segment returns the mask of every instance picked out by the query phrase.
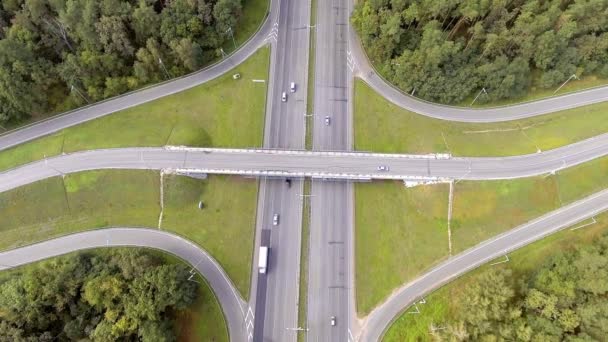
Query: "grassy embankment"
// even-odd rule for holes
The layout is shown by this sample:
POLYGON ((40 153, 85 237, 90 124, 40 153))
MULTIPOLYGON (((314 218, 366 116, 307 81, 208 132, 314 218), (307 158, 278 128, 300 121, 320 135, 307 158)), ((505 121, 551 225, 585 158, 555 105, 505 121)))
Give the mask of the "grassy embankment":
POLYGON ((600 103, 544 115, 532 118, 499 123, 489 123, 479 124, 452 122, 429 118, 403 109, 392 104, 375 92, 360 80, 355 83, 355 149, 360 150, 393 153, 427 153, 448 152, 458 156, 504 156, 534 153, 539 149, 546 150, 566 145, 608 132, 608 102, 600 103))
POLYGON ((0 171, 50 156, 77 151, 101 148, 177 145, 227 147, 252 147, 261 145, 263 128, 266 93, 265 84, 251 82, 251 79, 267 79, 270 49, 262 48, 246 61, 221 77, 191 89, 75 126, 45 137, 23 144, 0 153, 0 171), (242 77, 238 80, 233 80, 231 75, 238 71, 242 77))
POLYGON ((567 250, 575 245, 583 243, 589 243, 608 230, 608 212, 596 217, 597 223, 573 231, 568 229, 543 239, 514 252, 509 254, 509 262, 496 265, 487 264, 476 270, 471 272, 448 284, 426 297, 426 304, 418 305, 421 314, 401 314, 387 331, 383 341, 387 342, 426 341, 431 341, 430 326, 441 327, 443 323, 454 318, 462 305, 460 304, 462 291, 482 273, 492 267, 507 268, 512 270, 515 278, 531 273, 541 264, 550 258, 555 252, 567 250))

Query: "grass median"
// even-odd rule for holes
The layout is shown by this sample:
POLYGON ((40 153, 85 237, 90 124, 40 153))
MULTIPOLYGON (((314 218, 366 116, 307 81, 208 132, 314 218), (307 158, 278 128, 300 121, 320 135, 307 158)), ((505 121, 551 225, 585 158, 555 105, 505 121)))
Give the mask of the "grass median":
POLYGON ((458 312, 462 308, 461 299, 463 291, 471 283, 483 272, 492 267, 508 268, 512 270, 514 279, 533 271, 557 252, 569 249, 578 244, 589 243, 600 236, 608 230, 608 212, 596 217, 597 222, 584 228, 572 231, 567 229, 545 238, 509 254, 509 262, 491 266, 489 263, 453 281, 426 297, 426 303, 418 305, 420 314, 407 314, 412 308, 406 309, 403 314, 396 319, 386 332, 382 340, 386 342, 429 341, 433 340, 430 330, 432 326, 441 327, 444 322, 454 320, 458 312))
POLYGON ((402 182, 380 182, 357 184, 355 193, 356 213, 356 285, 357 307, 359 315, 365 316, 377 305, 384 301, 396 288, 410 281, 448 256, 450 244, 452 256, 481 242, 567 204, 608 187, 608 156, 552 174, 527 178, 510 180, 463 182, 455 183, 450 235, 447 228, 448 198, 448 185, 444 184, 405 188, 402 182))
POLYGON ((266 92, 266 83, 254 83, 251 79, 264 79, 268 78, 269 48, 262 48, 246 61, 223 76, 188 90, 128 109, 66 129, 51 135, 0 152, 0 170, 4 170, 49 156, 90 149, 127 147, 177 145, 226 147, 257 147, 262 145, 266 92), (236 71, 242 75, 238 80, 231 79, 236 71))
MULTIPOLYGON (((148 171, 133 171, 106 170, 83 172, 44 180, 9 191, 0 194, 0 232, 3 237, 0 241, 0 249, 9 249, 79 231, 115 226, 136 226, 158 228, 160 209, 160 177, 158 172, 148 171)), ((248 297, 257 193, 257 181, 227 176, 213 176, 203 181, 180 176, 164 176, 164 218, 161 228, 181 235, 205 248, 218 260, 244 297, 248 297), (204 208, 198 209, 199 200, 203 202, 204 208)))
POLYGON ((452 122, 429 118, 419 114, 405 110, 391 103, 376 93, 361 80, 356 80, 355 87, 354 115, 355 119, 355 148, 358 150, 393 153, 425 153, 448 152, 460 156, 504 156, 534 153, 539 149, 544 150, 556 148, 608 132, 608 102, 590 105, 526 119, 497 123, 487 123, 481 124, 452 122))

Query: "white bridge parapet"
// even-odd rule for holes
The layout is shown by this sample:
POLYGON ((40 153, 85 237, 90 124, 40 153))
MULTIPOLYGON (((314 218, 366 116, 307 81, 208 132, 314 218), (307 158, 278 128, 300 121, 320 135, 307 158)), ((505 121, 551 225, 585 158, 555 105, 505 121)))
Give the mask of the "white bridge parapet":
MULTIPOLYGON (((241 149, 231 148, 220 148, 198 147, 177 146, 169 145, 164 149, 176 151, 188 151, 208 153, 218 152, 222 153, 251 154, 264 153, 262 154, 292 155, 329 156, 360 157, 384 158, 427 159, 451 159, 451 154, 442 153, 436 154, 400 154, 384 153, 362 152, 336 151, 319 151, 297 150, 284 150, 274 149, 252 148, 241 149)), ((383 175, 383 178, 388 178, 383 175)))
POLYGON ((218 168, 219 169, 209 168, 180 168, 173 171, 178 174, 192 174, 196 173, 207 174, 221 174, 266 177, 309 177, 317 179, 348 180, 355 180, 366 181, 376 179, 386 179, 407 181, 424 183, 422 182, 448 182, 449 178, 435 177, 398 175, 382 173, 360 174, 328 172, 307 172, 295 171, 273 170, 254 170, 218 168))

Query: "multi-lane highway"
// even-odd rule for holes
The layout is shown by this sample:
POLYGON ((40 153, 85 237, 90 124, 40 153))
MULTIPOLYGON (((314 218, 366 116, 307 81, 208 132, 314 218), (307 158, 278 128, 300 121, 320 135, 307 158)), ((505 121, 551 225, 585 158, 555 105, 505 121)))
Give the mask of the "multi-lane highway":
POLYGON ((310 28, 310 1, 272 0, 270 13, 258 32, 250 41, 226 59, 197 73, 83 108, 0 136, 0 151, 58 130, 187 89, 217 77, 243 61, 267 42, 272 46, 264 142, 265 150, 162 148, 134 148, 88 151, 53 157, 0 173, 0 192, 46 178, 80 171, 98 169, 168 169, 185 173, 194 172, 261 176, 259 193, 255 252, 261 244, 271 246, 269 274, 260 276, 253 264, 250 303, 244 303, 216 262, 201 249, 178 237, 157 231, 122 229, 95 231, 70 236, 0 254, 0 262, 6 265, 16 265, 79 249, 110 245, 133 245, 154 247, 177 254, 195 266, 208 279, 219 298, 226 315, 232 341, 296 341, 302 208, 303 177, 313 177, 311 202, 310 253, 308 301, 307 339, 311 341, 354 341, 358 335, 362 341, 376 341, 396 314, 426 293, 483 262, 608 208, 608 192, 604 191, 501 235, 450 259, 401 289, 373 312, 358 331, 354 301, 353 188, 352 179, 396 179, 422 181, 501 179, 531 176, 559 170, 608 154, 608 134, 557 149, 524 156, 497 158, 454 158, 444 155, 405 155, 344 152, 352 149, 352 116, 353 74, 360 77, 393 103, 426 116, 448 120, 471 122, 507 121, 608 100, 608 86, 544 100, 506 107, 487 109, 458 108, 429 103, 404 94, 388 84, 375 73, 349 24, 352 0, 317 1, 317 25, 310 28), (313 152, 304 152, 306 100, 307 95, 309 29, 316 29, 315 54, 313 152), (280 215, 279 225, 274 226, 271 221, 276 213, 280 215), (290 82, 296 83, 296 92, 290 92, 290 82), (332 316, 336 318, 336 327, 329 324, 332 316), (280 99, 283 92, 288 96, 285 102, 280 99))
MULTIPOLYGON (((356 313, 354 300, 353 201, 353 183, 313 180, 311 191, 310 247, 308 285, 307 324, 307 341, 353 341, 351 332, 356 313)), ((350 150, 352 146, 352 75, 347 67, 348 51, 348 32, 351 1, 345 0, 317 1, 316 36, 315 48, 313 150, 320 151, 331 151, 350 150)), ((326 164, 335 170, 341 170, 341 166, 326 164)), ((369 169, 374 171, 375 165, 369 169)))
MULTIPOLYGON (((255 318, 250 337, 255 341, 296 341, 298 318, 299 270, 301 235, 303 182, 299 179, 294 179, 288 184, 284 179, 262 178, 259 187, 255 252, 255 259, 257 262, 259 245, 270 247, 268 274, 260 275, 256 267, 252 269, 252 285, 250 306, 255 308, 255 318), (273 224, 274 215, 278 215, 277 225, 273 224)), ((265 148, 304 149, 307 84, 310 7, 308 1, 275 0, 273 5, 278 18, 272 24, 267 41, 271 44, 272 50, 264 138, 265 148), (295 87, 291 89, 292 81, 295 87), (281 96, 285 92, 285 99, 281 96)))
POLYGON ((77 233, 16 249, 0 253, 0 270, 11 268, 75 251, 103 247, 135 246, 158 249, 176 255, 190 264, 204 277, 211 286, 219 301, 227 321, 230 336, 232 341, 245 341, 246 335, 243 326, 243 319, 247 305, 230 279, 215 259, 199 246, 177 235, 155 229, 131 228, 110 228, 77 233))

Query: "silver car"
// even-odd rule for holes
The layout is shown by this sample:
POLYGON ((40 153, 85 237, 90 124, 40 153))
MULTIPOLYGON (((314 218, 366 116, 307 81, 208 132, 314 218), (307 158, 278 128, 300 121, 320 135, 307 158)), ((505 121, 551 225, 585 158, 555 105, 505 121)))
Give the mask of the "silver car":
POLYGON ((273 217, 273 225, 276 226, 279 224, 279 214, 275 213, 273 217))
POLYGON ((282 92, 282 94, 281 101, 283 102, 287 102, 287 94, 286 92, 282 92))
POLYGON ((380 171, 385 172, 389 171, 389 167, 386 165, 381 165, 377 167, 377 170, 380 171))
POLYGON ((331 118, 329 116, 325 116, 325 120, 324 121, 326 126, 329 126, 331 123, 331 118))

